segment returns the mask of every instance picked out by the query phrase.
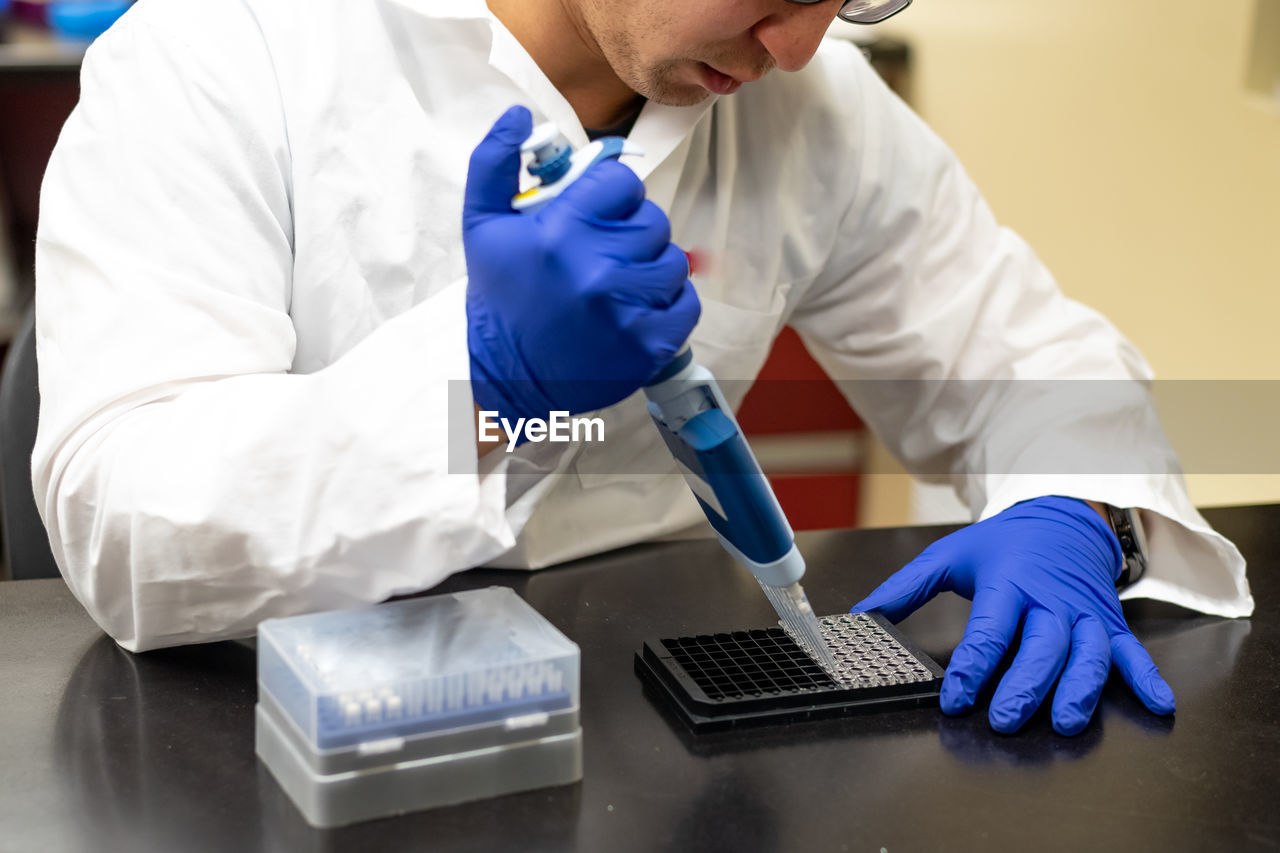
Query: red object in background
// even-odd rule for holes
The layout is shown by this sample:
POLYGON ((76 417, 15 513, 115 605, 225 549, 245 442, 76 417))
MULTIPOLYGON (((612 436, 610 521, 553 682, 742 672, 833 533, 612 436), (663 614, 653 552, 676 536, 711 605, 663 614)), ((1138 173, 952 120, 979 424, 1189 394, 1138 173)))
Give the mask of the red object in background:
POLYGON ((772 434, 861 430, 864 426, 840 392, 805 348, 797 333, 789 327, 784 327, 756 381, 737 414, 739 423, 747 434, 772 434))
POLYGON ((857 526, 859 506, 859 475, 855 472, 838 473, 792 474, 769 474, 768 479, 793 529, 808 530, 849 528, 857 526))
POLYGON ((840 461, 830 468, 818 448, 819 442, 806 441, 805 434, 826 433, 825 447, 829 449, 833 432, 838 443, 847 437, 850 453, 845 457, 857 459, 857 450, 865 440, 866 428, 816 361, 812 359, 796 332, 788 327, 782 330, 757 380, 744 400, 736 417, 755 450, 792 527, 798 530, 855 527, 858 519, 859 469, 856 462, 840 461), (787 470, 777 470, 771 464, 772 451, 780 441, 787 449, 787 470), (815 458, 805 461, 806 444, 815 448, 815 458))
POLYGON ((705 271, 707 265, 704 253, 698 250, 684 251, 689 269, 689 276, 691 277, 705 271))

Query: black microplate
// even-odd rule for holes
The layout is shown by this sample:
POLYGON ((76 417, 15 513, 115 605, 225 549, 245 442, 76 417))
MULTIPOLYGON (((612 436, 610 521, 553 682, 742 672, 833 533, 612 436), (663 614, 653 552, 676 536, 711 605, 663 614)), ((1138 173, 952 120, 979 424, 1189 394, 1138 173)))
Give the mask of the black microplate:
POLYGON ((889 708, 913 707, 935 703, 944 673, 938 664, 908 641, 879 613, 824 616, 819 622, 840 667, 838 682, 817 663, 780 627, 647 641, 634 660, 637 674, 673 705, 681 718, 696 731, 710 731, 740 726, 798 721, 889 708))

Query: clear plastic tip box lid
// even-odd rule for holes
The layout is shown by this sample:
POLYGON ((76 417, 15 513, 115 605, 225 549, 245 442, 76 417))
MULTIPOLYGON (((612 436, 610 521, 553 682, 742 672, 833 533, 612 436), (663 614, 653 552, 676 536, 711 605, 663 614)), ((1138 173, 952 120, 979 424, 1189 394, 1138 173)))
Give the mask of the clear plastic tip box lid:
POLYGON ((362 609, 330 612, 264 621, 259 627, 259 683, 317 750, 339 749, 383 739, 439 735, 462 728, 577 707, 579 700, 579 648, 509 588, 493 588, 407 600, 362 609))

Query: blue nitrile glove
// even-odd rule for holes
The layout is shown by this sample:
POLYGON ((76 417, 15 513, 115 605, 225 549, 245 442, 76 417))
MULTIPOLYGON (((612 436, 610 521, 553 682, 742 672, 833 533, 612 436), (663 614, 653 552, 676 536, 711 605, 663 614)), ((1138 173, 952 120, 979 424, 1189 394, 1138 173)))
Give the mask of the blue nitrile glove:
POLYGON ((616 403, 640 388, 667 365, 692 332, 701 311, 683 252, 670 241, 670 225, 664 213, 644 196, 644 185, 631 169, 611 159, 598 163, 532 216, 513 212, 511 200, 518 190, 521 144, 531 132, 531 114, 524 107, 512 107, 499 119, 471 155, 463 215, 463 235, 469 280, 467 297, 468 335, 475 402, 506 417, 547 417, 550 411, 587 412, 616 403))
POLYGON ((1053 727, 1061 734, 1078 734, 1091 718, 1112 663, 1144 704, 1157 715, 1174 713, 1174 696, 1147 652, 1126 625, 1114 584, 1123 566, 1118 540, 1102 517, 1084 501, 1061 497, 1043 497, 1023 502, 937 541, 855 606, 854 611, 877 610, 896 623, 944 589, 956 592, 974 602, 964 636, 950 659, 939 700, 944 713, 957 714, 968 710, 1010 646, 1021 623, 1021 646, 990 701, 989 720, 995 730, 1010 734, 1022 726, 1056 686, 1051 713, 1053 727))

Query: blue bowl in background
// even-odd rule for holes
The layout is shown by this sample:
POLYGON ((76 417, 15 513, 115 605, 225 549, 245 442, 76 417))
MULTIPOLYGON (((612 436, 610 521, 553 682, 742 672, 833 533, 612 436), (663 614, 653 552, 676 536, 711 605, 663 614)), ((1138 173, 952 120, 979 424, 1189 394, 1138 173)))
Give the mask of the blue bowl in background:
POLYGON ((68 42, 89 43, 108 29, 132 4, 132 0, 55 0, 47 6, 47 17, 50 28, 57 37, 68 42))

